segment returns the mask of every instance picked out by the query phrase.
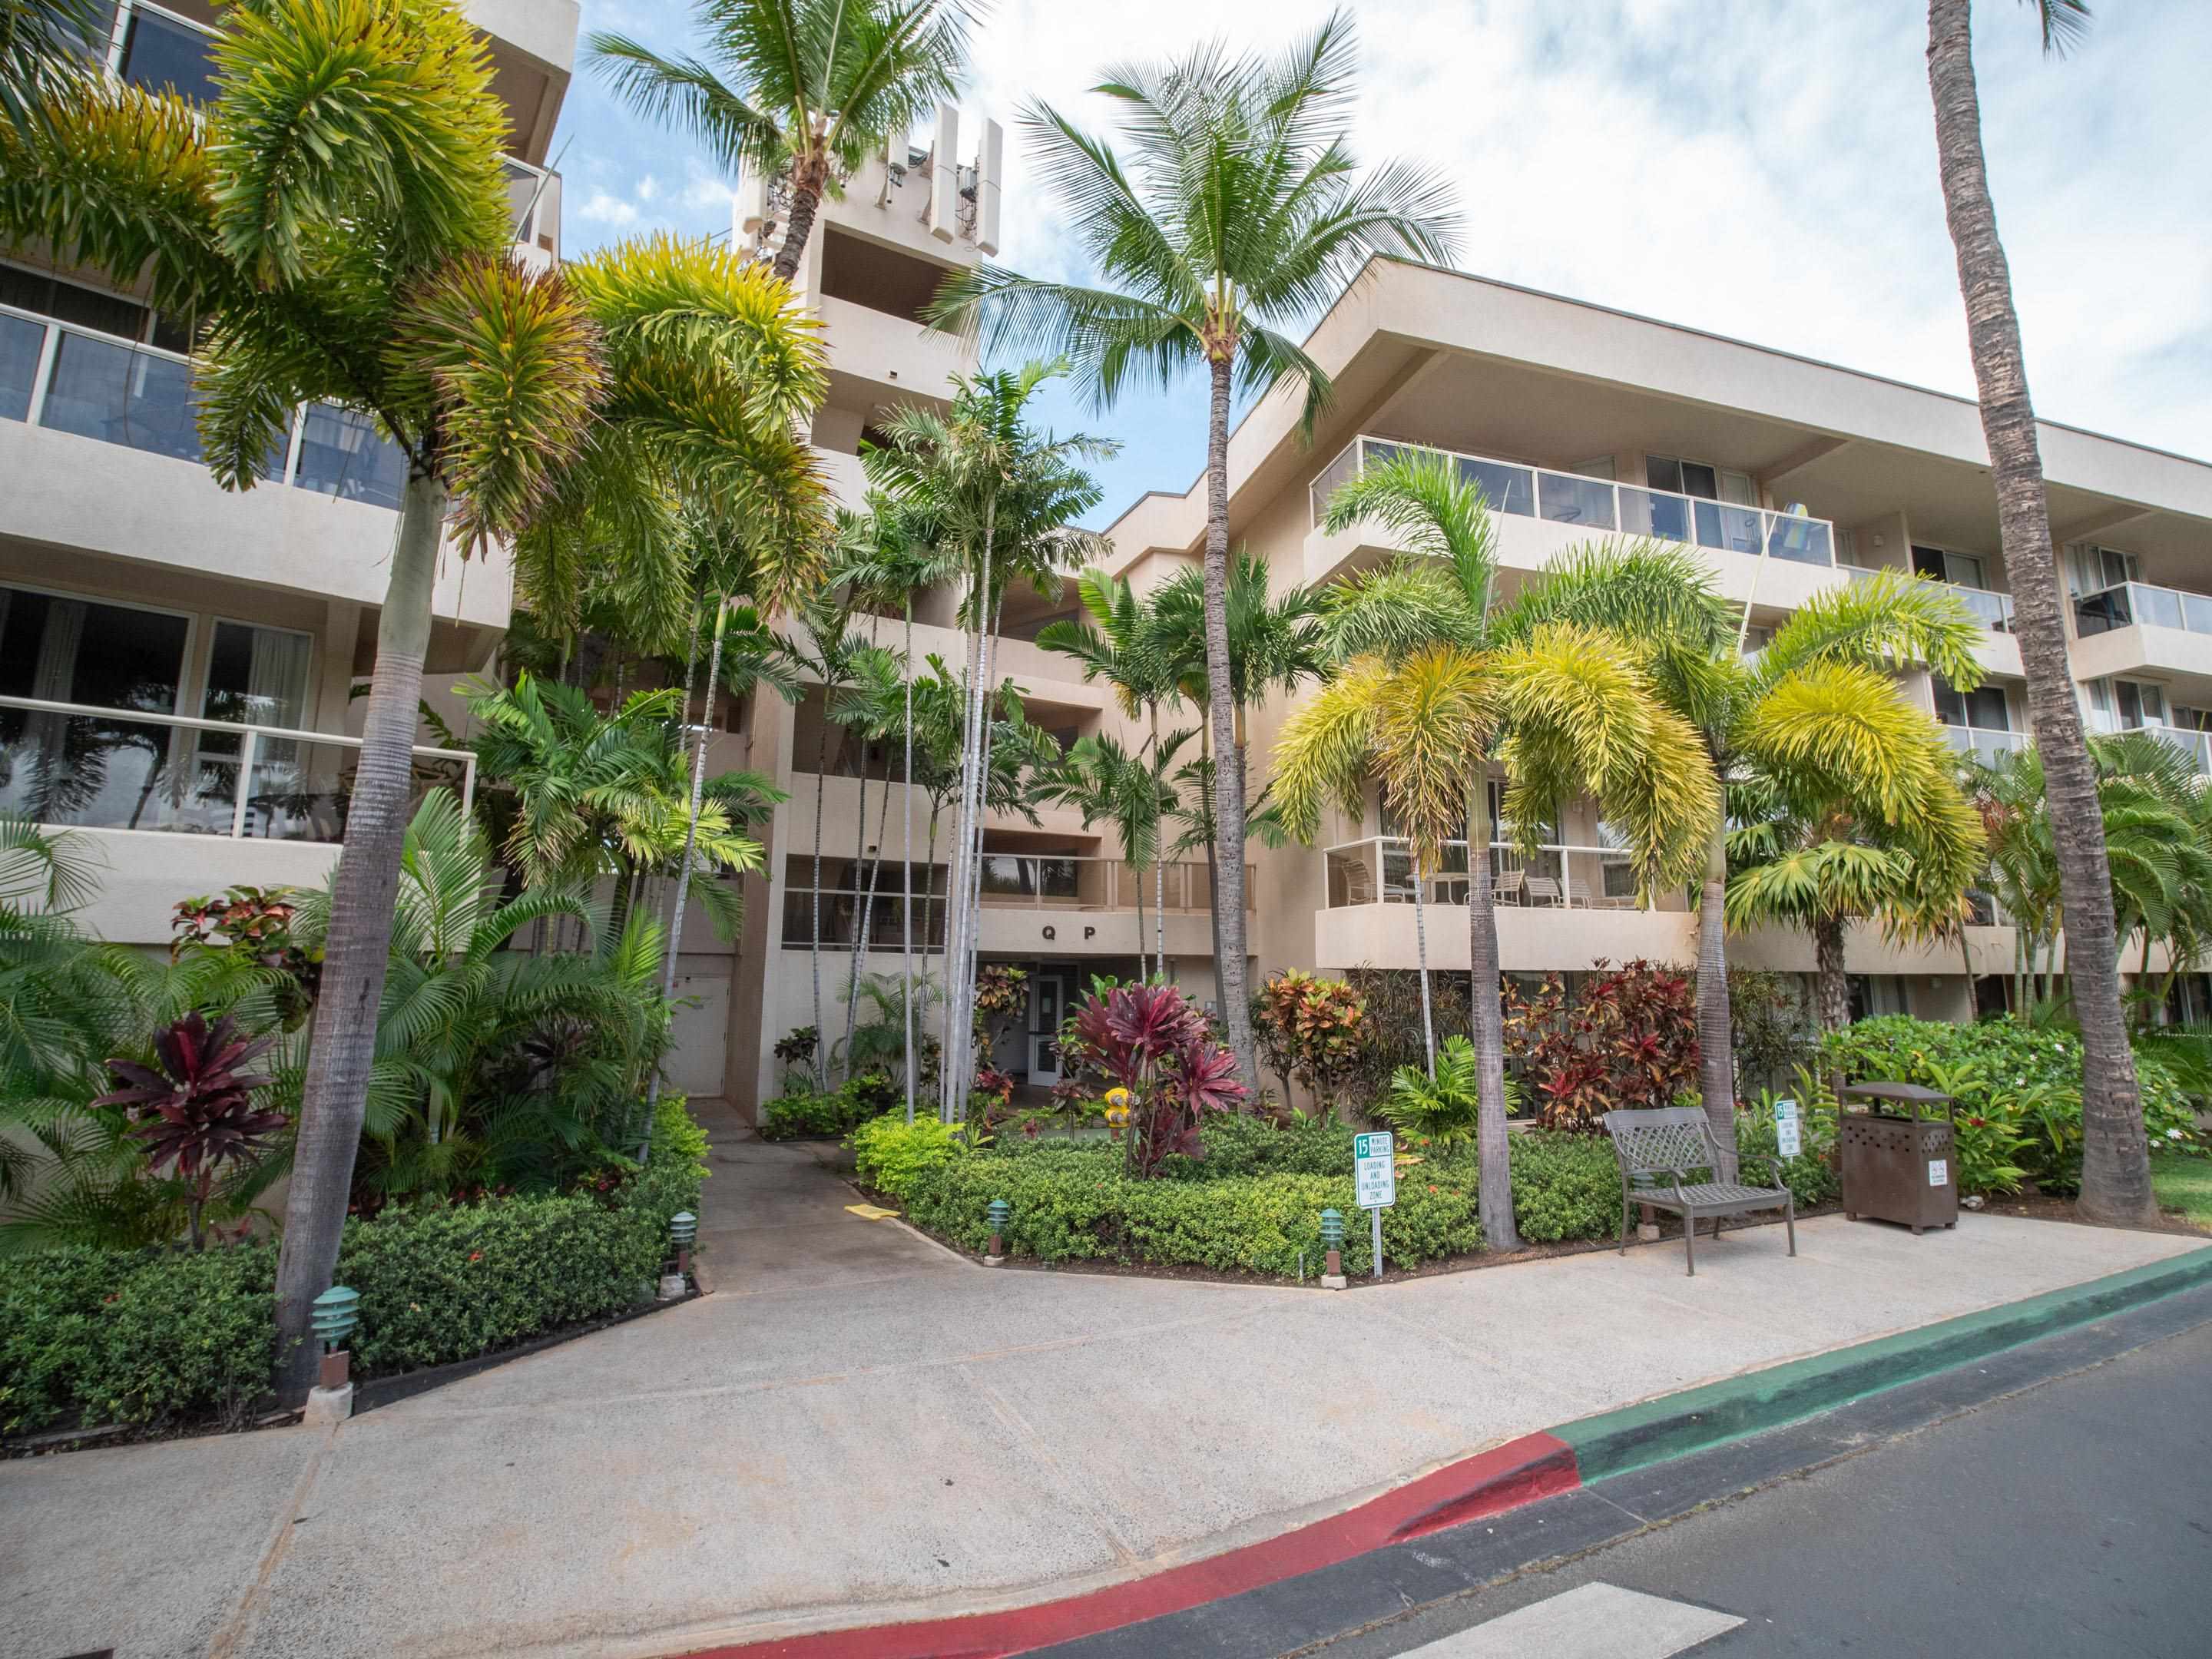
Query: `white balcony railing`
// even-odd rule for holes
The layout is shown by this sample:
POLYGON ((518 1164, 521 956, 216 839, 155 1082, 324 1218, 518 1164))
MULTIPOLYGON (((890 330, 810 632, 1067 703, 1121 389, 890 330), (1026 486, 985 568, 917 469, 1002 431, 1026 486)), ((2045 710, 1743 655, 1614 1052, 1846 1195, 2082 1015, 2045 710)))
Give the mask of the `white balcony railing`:
POLYGON ((1954 749, 1963 754, 1971 754, 1984 765, 1994 765, 2005 756, 2027 746, 2030 741, 2027 734, 2005 730, 1966 727, 1946 724, 1942 727, 1946 739, 1954 749))
POLYGON ((1492 514, 1537 519, 1757 556, 1764 550, 1773 557, 1826 568, 1834 565, 1834 532, 1828 520, 1692 496, 1449 451, 1431 450, 1363 435, 1355 439, 1314 478, 1310 487, 1312 523, 1321 523, 1328 496, 1364 468, 1407 451, 1446 455, 1454 460, 1462 477, 1480 485, 1492 514))
MULTIPOLYGON (((1134 866, 1121 860, 1077 855, 985 853, 981 871, 981 903, 985 909, 1025 909, 1052 913, 1146 912, 1147 927, 1164 887, 1165 914, 1206 914, 1212 908, 1210 873, 1203 861, 1169 861, 1158 879, 1152 866, 1134 866)), ((947 871, 940 865, 927 873, 917 866, 913 908, 916 949, 941 950, 947 907, 947 871)), ((866 890, 842 886, 820 889, 822 944, 847 950, 854 943, 856 921, 869 903, 866 890)), ((870 948, 899 949, 904 908, 897 864, 887 862, 877 883, 870 948)), ((786 890, 783 939, 787 945, 806 945, 813 940, 815 888, 795 884, 786 890)), ((1248 908, 1257 908, 1248 885, 1248 908)))
POLYGON ((2086 636, 2138 624, 2212 635, 2212 596, 2137 582, 2124 582, 2100 591, 2078 596, 2075 600, 2078 634, 2086 636))
MULTIPOLYGON (((343 839, 361 738, 338 734, 14 696, 0 696, 0 808, 50 824, 77 828, 158 831, 244 838, 336 843, 343 839)), ((436 786, 456 788, 466 809, 473 801, 476 757, 467 750, 416 745, 413 751, 416 796, 436 786)))
MULTIPOLYGON (((1494 890, 1499 905, 1613 911, 1686 909, 1687 902, 1678 896, 1662 895, 1656 904, 1644 904, 1635 893, 1631 854, 1617 847, 1550 843, 1526 854, 1516 843, 1493 842, 1490 849, 1494 890)), ((1325 852, 1328 908, 1413 902, 1417 892, 1410 842, 1401 837, 1371 836, 1328 848, 1325 852)), ((1424 874, 1419 890, 1425 903, 1463 907, 1468 896, 1468 843, 1456 840, 1442 844, 1439 870, 1424 874)))

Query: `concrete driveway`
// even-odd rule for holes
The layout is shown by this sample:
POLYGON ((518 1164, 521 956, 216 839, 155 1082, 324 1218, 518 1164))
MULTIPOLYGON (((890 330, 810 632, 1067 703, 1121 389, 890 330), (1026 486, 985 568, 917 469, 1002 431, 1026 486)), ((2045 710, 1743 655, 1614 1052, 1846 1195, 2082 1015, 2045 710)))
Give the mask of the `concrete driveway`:
POLYGON ((2203 1241, 1976 1216, 1930 1237, 1834 1218, 1802 1224, 1794 1261, 1778 1226, 1730 1232, 1684 1278, 1679 1243, 1331 1292, 981 1268, 893 1224, 849 1215, 855 1195, 802 1150, 722 1142, 702 1223, 714 1294, 362 1416, 335 1431, 295 1429, 0 1464, 0 1651, 42 1658, 112 1646, 121 1656, 654 1655, 722 1640, 1025 1602, 1262 1538, 1505 1438, 1686 1386, 2057 1288, 2195 1249, 2203 1241))

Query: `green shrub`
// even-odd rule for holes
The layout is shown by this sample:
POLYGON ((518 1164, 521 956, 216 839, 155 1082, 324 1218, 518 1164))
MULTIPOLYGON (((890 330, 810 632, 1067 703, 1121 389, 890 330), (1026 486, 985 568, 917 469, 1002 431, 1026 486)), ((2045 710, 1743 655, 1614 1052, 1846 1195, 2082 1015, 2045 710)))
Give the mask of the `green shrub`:
POLYGON ((1526 1242, 1547 1243, 1617 1236, 1621 1220, 1621 1187, 1619 1169, 1607 1139, 1561 1132, 1539 1131, 1512 1136, 1510 1148, 1516 1224, 1526 1242))
POLYGON ((849 1133, 874 1114, 842 1091, 823 1094, 801 1091, 771 1099, 763 1104, 759 1131, 763 1140, 777 1141, 800 1139, 836 1139, 849 1133))
MULTIPOLYGON (((274 1363, 274 1245, 258 1242, 198 1253, 63 1249, 0 1258, 0 1431, 28 1431, 70 1420, 167 1426, 187 1421, 240 1426, 266 1388, 274 1363)), ((563 1326, 629 1308, 665 1257, 669 1217, 698 1206, 701 1166, 672 1155, 605 1194, 495 1199, 471 1205, 392 1209, 346 1224, 337 1279, 362 1293, 361 1322, 350 1344, 361 1376, 470 1358, 563 1326)))
MULTIPOLYGON (((1784 1177, 1800 1212, 1834 1200, 1840 1194, 1840 1178, 1831 1158, 1837 1133, 1833 1109, 1800 1097, 1800 1154, 1781 1161, 1784 1177)), ((1764 1186, 1771 1180, 1772 1169, 1766 1160, 1778 1155, 1778 1142, 1771 1092, 1763 1092, 1759 1106, 1736 1113, 1735 1132, 1741 1172, 1746 1181, 1764 1186)))
POLYGON ((921 1173, 949 1161, 965 1148, 961 1130, 933 1116, 918 1115, 911 1125, 905 1122, 902 1110, 872 1119, 853 1132, 850 1143, 856 1154, 856 1174, 862 1183, 903 1201, 921 1173))
POLYGON ((1199 1132, 1202 1157, 1194 1159, 1175 1157, 1163 1160, 1159 1174, 1164 1178, 1206 1181, 1234 1176, 1283 1173, 1328 1175, 1348 1173, 1352 1163, 1352 1130, 1335 1122, 1306 1119, 1283 1128, 1267 1117, 1234 1114, 1208 1117, 1199 1132))
POLYGON ((688 1097, 680 1094, 665 1094, 658 1102, 650 1142, 652 1164, 656 1166, 673 1161, 695 1170, 702 1181, 708 1172, 709 1136, 688 1111, 688 1097))

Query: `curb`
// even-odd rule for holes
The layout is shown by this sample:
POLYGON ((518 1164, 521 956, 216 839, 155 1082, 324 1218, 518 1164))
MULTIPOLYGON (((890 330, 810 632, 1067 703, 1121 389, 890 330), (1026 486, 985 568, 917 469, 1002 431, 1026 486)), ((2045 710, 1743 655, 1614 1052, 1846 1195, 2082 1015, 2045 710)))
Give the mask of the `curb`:
POLYGON ((1528 1435, 1421 1476, 1340 1513, 1260 1542, 1083 1594, 1002 1611, 683 1650, 688 1659, 995 1659, 1106 1633, 1236 1596, 1481 1519, 1490 1519, 1644 1468, 1742 1439, 2212 1282, 2212 1246, 2071 1287, 1717 1382, 1528 1435))

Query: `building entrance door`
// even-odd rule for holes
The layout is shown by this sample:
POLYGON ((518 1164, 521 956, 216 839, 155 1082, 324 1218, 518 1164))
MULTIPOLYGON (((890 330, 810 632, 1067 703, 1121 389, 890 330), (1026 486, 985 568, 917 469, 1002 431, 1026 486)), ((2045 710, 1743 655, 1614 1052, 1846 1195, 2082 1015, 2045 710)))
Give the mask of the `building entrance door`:
POLYGON ((1039 968, 1032 970, 1030 981, 1029 1055, 1029 1083, 1050 1089, 1060 1082, 1060 1066, 1056 1039, 1064 1012, 1066 978, 1060 971, 1039 968))

